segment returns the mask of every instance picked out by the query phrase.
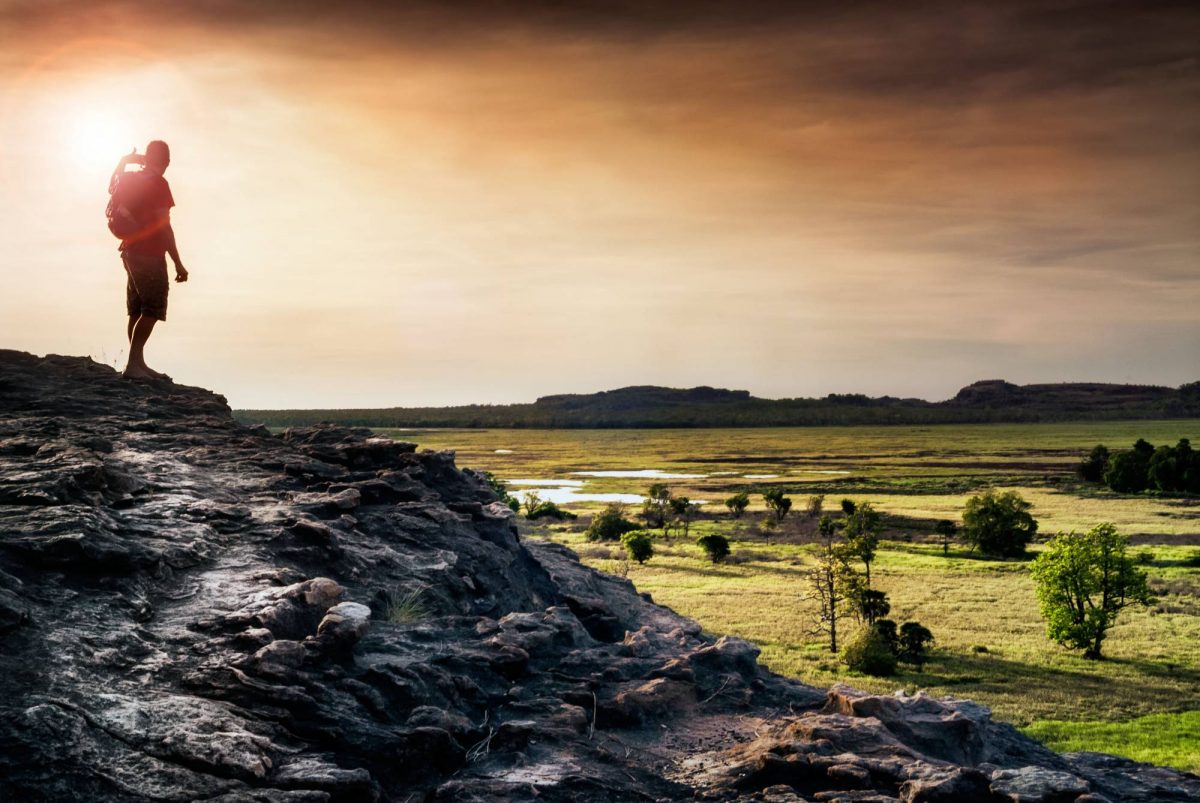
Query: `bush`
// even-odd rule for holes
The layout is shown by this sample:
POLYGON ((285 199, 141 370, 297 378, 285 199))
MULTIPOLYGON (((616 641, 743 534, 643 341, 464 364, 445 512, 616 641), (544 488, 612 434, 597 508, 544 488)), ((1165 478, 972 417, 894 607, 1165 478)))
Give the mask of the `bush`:
POLYGON ((963 515, 962 538, 986 555, 1004 557, 1022 556, 1037 530, 1037 522, 1027 511, 1033 506, 1013 490, 1000 493, 990 490, 982 495, 972 497, 966 504, 963 515))
POLYGON ((776 521, 782 521, 791 509, 792 501, 789 497, 785 496, 781 489, 772 489, 763 493, 763 498, 767 507, 774 514, 776 521))
POLYGON ((864 586, 856 589, 853 595, 853 601, 857 609, 858 616, 868 624, 872 624, 886 616, 890 611, 890 605, 885 592, 874 590, 864 586))
POLYGON ((1109 462, 1109 450, 1103 445, 1098 445, 1091 450, 1089 455, 1080 462, 1077 467, 1077 473, 1085 481, 1098 483, 1103 481, 1109 462))
POLYGON ((844 515, 849 516, 853 514, 856 510, 856 505, 854 501, 848 498, 843 498, 840 503, 840 505, 844 515))
POLYGON ((554 503, 550 501, 543 501, 538 504, 531 510, 527 510, 526 518, 530 520, 536 520, 542 518, 550 518, 558 521, 573 520, 577 518, 576 514, 563 510, 554 503))
POLYGON ((624 534, 638 529, 634 523, 625 518, 625 505, 618 503, 613 503, 608 505, 599 513, 594 516, 585 533, 586 539, 590 541, 618 541, 624 534))
POLYGON ((810 518, 820 518, 823 508, 824 494, 812 495, 808 497, 806 508, 806 515, 810 518))
POLYGON ((495 477, 495 475, 491 472, 484 471, 479 473, 486 483, 496 495, 501 502, 511 509, 515 513, 520 511, 520 501, 508 493, 506 484, 495 477))
POLYGON ((845 648, 842 654, 842 660, 850 669, 867 675, 878 676, 889 676, 895 674, 897 663, 896 655, 890 647, 885 638, 875 627, 869 627, 861 630, 845 648))
POLYGON ((723 561, 730 553, 730 548, 728 539, 722 535, 716 534, 710 534, 699 537, 696 542, 703 550, 707 556, 714 564, 723 561))
POLYGON ((726 499, 724 504, 730 511, 731 515, 735 518, 740 518, 747 508, 750 502, 750 495, 746 492, 741 492, 726 499))
POLYGON ((897 657, 899 661, 914 665, 919 671, 926 662, 929 648, 934 640, 933 633, 917 622, 906 622, 900 627, 897 645, 897 657))
POLYGON ((631 531, 621 536, 621 542, 624 546, 629 558, 642 565, 653 556, 654 550, 651 538, 643 531, 631 531))

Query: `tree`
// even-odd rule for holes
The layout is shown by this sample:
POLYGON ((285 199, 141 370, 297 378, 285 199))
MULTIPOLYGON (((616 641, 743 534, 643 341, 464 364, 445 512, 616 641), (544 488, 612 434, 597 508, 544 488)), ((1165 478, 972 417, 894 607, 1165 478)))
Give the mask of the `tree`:
POLYGON ((686 497, 672 497, 669 502, 671 514, 671 525, 677 532, 681 531, 685 538, 689 535, 691 522, 699 508, 686 497))
POLYGON ((621 541, 625 548, 630 559, 635 560, 638 564, 643 564, 653 556, 654 550, 650 537, 643 531, 631 531, 621 536, 621 541))
POLYGON ((740 518, 747 508, 750 502, 750 495, 746 492, 739 492, 725 500, 725 505, 730 511, 733 518, 740 518))
POLYGON ((625 507, 622 503, 610 503, 602 511, 594 516, 585 533, 586 539, 590 541, 617 541, 626 533, 637 529, 636 525, 624 517, 625 507))
POLYGON ((667 509, 672 495, 666 484, 656 483, 650 486, 647 493, 647 498, 643 501, 642 517, 649 527, 664 528, 667 522, 667 509))
POLYGON ((697 539, 697 543, 713 563, 717 563, 721 562, 729 555, 730 551, 728 539, 721 535, 717 534, 709 534, 701 536, 697 539))
POLYGON ((825 495, 821 494, 819 495, 812 495, 808 497, 806 508, 806 515, 810 518, 816 518, 821 517, 825 495))
POLYGON ((1077 466, 1077 472, 1082 479, 1089 482, 1102 482, 1107 469, 1110 457, 1109 450, 1103 445, 1096 445, 1091 451, 1077 466))
POLYGON ((935 530, 942 538, 943 552, 944 556, 948 554, 948 546, 950 542, 954 537, 957 529, 955 523, 951 520, 944 519, 938 521, 935 526, 935 530))
POLYGON ((847 498, 843 498, 840 503, 840 505, 844 515, 849 516, 855 512, 856 506, 852 499, 847 498))
POLYGON ((934 640, 933 633, 917 622, 905 622, 900 628, 897 643, 897 657, 899 661, 914 665, 919 671, 927 660, 928 649, 934 640))
POLYGON ((1041 613, 1047 625, 1047 637, 1065 646, 1084 649, 1084 658, 1101 659, 1104 637, 1121 611, 1132 604, 1148 604, 1153 601, 1148 589, 1146 574, 1135 566, 1134 560, 1127 555, 1128 540, 1111 523, 1101 523, 1085 534, 1059 534, 1033 563, 1031 569, 1041 613))
POLYGON ((540 496, 536 491, 528 491, 523 494, 523 500, 526 518, 534 518, 536 513, 543 501, 540 496))
POLYGON ((871 583, 870 566, 877 552, 882 519, 879 513, 867 501, 856 505, 851 503, 852 511, 843 522, 843 531, 849 553, 864 563, 866 585, 869 589, 871 583))
POLYGON ((777 522, 781 522, 786 516, 790 510, 792 505, 792 501, 789 497, 785 496, 782 489, 771 489, 763 493, 763 498, 766 505, 772 512, 777 522))
POLYGON ((864 586, 854 589, 852 602, 860 619, 870 626, 888 615, 890 611, 890 603, 885 592, 874 590, 864 586))
POLYGON ((997 492, 991 490, 968 500, 964 508, 962 538, 986 555, 1002 557, 1016 557, 1024 554, 1026 547, 1037 531, 1037 522, 1029 512, 1032 505, 1014 491, 997 492))
POLYGON ((826 538, 817 556, 816 565, 808 572, 807 579, 814 598, 817 603, 817 630, 829 634, 831 653, 838 654, 838 622, 850 613, 847 602, 857 591, 860 585, 856 574, 849 564, 844 545, 835 543, 832 535, 836 532, 831 524, 827 525, 828 517, 823 517, 819 526, 826 538))
POLYGON ((1103 478, 1106 485, 1111 489, 1119 493, 1136 493, 1146 490, 1148 483, 1148 474, 1150 455, 1136 449, 1118 452, 1111 457, 1103 478))

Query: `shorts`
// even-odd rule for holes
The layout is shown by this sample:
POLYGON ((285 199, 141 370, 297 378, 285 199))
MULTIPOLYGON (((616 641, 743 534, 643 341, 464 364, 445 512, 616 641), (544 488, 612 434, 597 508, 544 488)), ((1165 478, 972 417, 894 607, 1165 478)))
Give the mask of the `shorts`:
POLYGON ((165 255, 159 256, 145 256, 123 253, 122 260, 128 276, 127 289, 127 307, 128 315, 133 318, 145 316, 162 321, 166 320, 169 285, 167 267, 165 255))

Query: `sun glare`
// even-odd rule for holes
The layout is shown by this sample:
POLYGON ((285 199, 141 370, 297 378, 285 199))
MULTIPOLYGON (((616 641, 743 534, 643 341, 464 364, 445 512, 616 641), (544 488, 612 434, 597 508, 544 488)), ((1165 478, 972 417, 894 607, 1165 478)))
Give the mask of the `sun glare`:
POLYGON ((76 112, 69 121, 71 150, 72 156, 80 168, 91 168, 114 165, 121 155, 127 152, 137 144, 135 133, 114 114, 95 109, 89 109, 76 112))

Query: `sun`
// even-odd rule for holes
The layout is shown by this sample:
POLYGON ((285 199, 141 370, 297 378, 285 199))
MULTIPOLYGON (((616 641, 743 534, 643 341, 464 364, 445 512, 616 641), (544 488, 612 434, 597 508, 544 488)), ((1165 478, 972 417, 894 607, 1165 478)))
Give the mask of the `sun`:
POLYGON ((93 169, 115 165, 120 156, 129 152, 135 144, 135 135, 130 126, 125 123, 118 114, 92 108, 73 111, 68 121, 70 150, 73 159, 80 168, 93 169))

